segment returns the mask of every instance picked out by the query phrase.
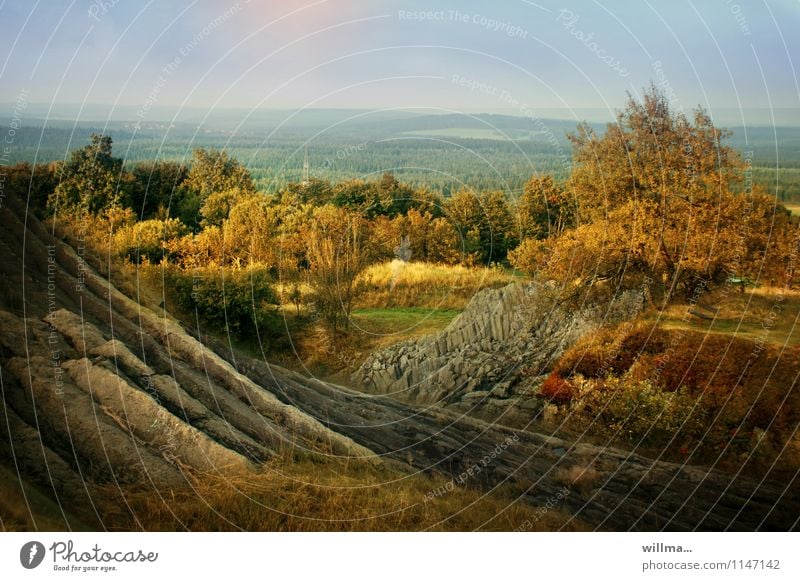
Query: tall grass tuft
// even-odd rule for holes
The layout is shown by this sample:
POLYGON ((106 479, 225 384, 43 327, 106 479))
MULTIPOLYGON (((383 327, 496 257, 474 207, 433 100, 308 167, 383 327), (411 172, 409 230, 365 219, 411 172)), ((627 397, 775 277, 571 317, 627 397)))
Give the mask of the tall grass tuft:
POLYGON ((266 465, 262 473, 254 475, 204 475, 190 488, 172 493, 155 494, 153 490, 109 490, 109 501, 101 505, 105 524, 119 530, 178 531, 409 531, 432 530, 512 530, 527 522, 535 522, 534 530, 583 529, 585 525, 554 509, 542 516, 542 511, 522 500, 510 489, 496 490, 489 494, 470 488, 448 486, 450 481, 440 476, 410 475, 393 469, 306 459, 292 462, 282 460, 266 465))
POLYGON ((404 262, 398 259, 369 267, 363 275, 369 284, 369 290, 359 302, 359 308, 422 307, 462 310, 475 293, 484 288, 494 288, 503 286, 517 279, 514 275, 498 266, 484 267, 468 267, 460 265, 448 265, 420 262, 404 262))

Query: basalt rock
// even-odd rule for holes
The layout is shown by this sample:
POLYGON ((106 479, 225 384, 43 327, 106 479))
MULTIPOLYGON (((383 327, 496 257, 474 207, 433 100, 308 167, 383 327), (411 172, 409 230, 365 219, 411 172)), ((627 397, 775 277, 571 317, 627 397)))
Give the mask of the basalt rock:
POLYGON ((547 372, 560 355, 583 335, 604 323, 620 321, 632 317, 642 308, 643 300, 641 294, 630 291, 619 294, 606 304, 586 305, 577 309, 560 306, 548 285, 533 283, 514 283, 499 289, 487 289, 476 294, 465 311, 440 333, 400 343, 370 356, 352 376, 353 383, 362 386, 365 391, 423 404, 438 404, 472 408, 534 405, 526 391, 529 386, 523 379, 542 375, 547 372))

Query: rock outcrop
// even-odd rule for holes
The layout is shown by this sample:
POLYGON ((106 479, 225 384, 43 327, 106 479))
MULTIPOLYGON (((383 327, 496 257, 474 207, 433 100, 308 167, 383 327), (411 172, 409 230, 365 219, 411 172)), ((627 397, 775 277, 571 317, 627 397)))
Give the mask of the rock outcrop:
POLYGON ((555 301, 549 286, 533 283, 513 283, 503 288, 482 290, 474 297, 465 311, 444 330, 436 335, 407 341, 371 355, 352 376, 353 383, 364 387, 366 391, 424 404, 502 406, 501 402, 535 406, 538 402, 526 397, 529 386, 521 379, 544 374, 561 353, 586 333, 604 323, 614 323, 634 316, 643 306, 643 295, 629 291, 620 294, 603 306, 587 305, 577 309, 564 308, 555 301))
POLYGON ((0 247, 5 253, 0 263, 0 378, 3 428, 0 432, 0 457, 22 475, 48 490, 58 505, 68 505, 83 518, 93 520, 92 491, 99 485, 149 487, 160 493, 186 486, 206 473, 239 473, 260 470, 262 463, 278 455, 285 457, 299 451, 380 463, 373 451, 330 428, 263 388, 189 334, 165 312, 158 313, 129 298, 87 262, 68 243, 53 236, 12 197, 0 209, 0 247))

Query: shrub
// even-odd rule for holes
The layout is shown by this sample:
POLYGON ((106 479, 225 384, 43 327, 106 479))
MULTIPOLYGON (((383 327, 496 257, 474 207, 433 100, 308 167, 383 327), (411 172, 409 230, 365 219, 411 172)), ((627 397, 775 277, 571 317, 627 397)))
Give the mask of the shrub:
POLYGON ((186 227, 177 218, 162 220, 152 219, 125 225, 115 233, 112 243, 112 249, 116 255, 126 259, 135 264, 139 264, 144 260, 154 264, 160 263, 165 254, 164 243, 182 236, 187 232, 186 227))
POLYGON ((579 418, 596 420, 592 428, 605 435, 620 432, 628 441, 650 445, 665 443, 672 439, 694 450, 693 457, 699 461, 714 461, 722 451, 731 461, 754 450, 752 434, 765 433, 765 438, 759 439, 759 461, 767 462, 792 439, 800 423, 800 391, 793 385, 800 372, 798 349, 785 349, 728 334, 699 332, 682 329, 665 329, 641 322, 595 333, 586 337, 566 352, 557 363, 542 390, 570 404, 569 412, 579 418), (570 399, 566 385, 572 388, 570 399))
MULTIPOLYGON (((562 377, 570 377, 574 375, 581 375, 587 378, 603 378, 610 373, 620 373, 626 371, 634 361, 639 351, 624 344, 625 340, 631 331, 631 324, 627 323, 615 328, 604 328, 589 334, 585 336, 563 354, 556 364, 554 368, 562 377)), ((639 332, 638 326, 634 326, 635 332, 639 332)))
POLYGON ((534 276, 538 270, 546 264, 547 255, 546 246, 542 241, 532 238, 528 238, 523 240, 519 246, 510 252, 508 256, 510 264, 517 270, 529 275, 534 276))
POLYGON ((254 337, 257 331, 262 338, 268 338, 277 334, 277 318, 274 306, 278 304, 278 300, 271 286, 271 280, 266 270, 258 268, 238 269, 219 269, 205 268, 190 272, 173 269, 167 271, 167 277, 178 305, 184 310, 196 312, 201 321, 208 325, 214 330, 229 333, 243 339, 254 337))
POLYGON ((554 371, 545 379, 540 388, 539 393, 541 397, 546 399, 551 403, 558 405, 563 405, 571 402, 575 394, 572 385, 554 371))
POLYGON ((685 391, 667 392, 647 381, 635 380, 627 376, 619 377, 610 377, 606 380, 590 384, 590 388, 582 392, 579 397, 582 412, 612 433, 618 433, 625 439, 633 443, 648 446, 696 441, 704 431, 706 415, 705 408, 696 404, 697 400, 685 391))

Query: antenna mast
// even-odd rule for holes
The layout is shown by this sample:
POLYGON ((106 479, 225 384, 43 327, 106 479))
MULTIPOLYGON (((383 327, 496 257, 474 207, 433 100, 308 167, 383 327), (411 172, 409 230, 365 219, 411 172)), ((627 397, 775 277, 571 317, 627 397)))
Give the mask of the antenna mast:
POLYGON ((309 173, 310 167, 308 153, 308 148, 306 144, 305 149, 305 154, 303 166, 303 178, 302 185, 304 186, 308 185, 309 181, 309 173))

